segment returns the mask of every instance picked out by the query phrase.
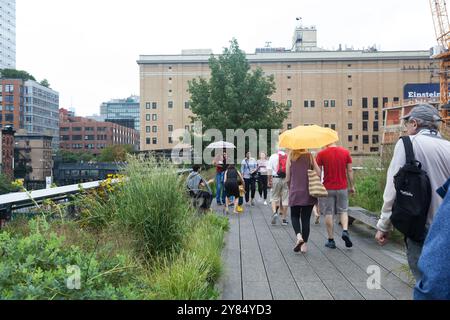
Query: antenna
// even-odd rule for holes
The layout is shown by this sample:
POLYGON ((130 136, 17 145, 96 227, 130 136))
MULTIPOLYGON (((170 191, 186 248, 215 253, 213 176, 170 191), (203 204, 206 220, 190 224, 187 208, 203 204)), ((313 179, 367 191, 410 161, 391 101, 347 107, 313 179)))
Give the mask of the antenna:
POLYGON ((271 43, 273 42, 270 41, 266 41, 265 43, 265 47, 268 48, 272 47, 271 46, 271 43))

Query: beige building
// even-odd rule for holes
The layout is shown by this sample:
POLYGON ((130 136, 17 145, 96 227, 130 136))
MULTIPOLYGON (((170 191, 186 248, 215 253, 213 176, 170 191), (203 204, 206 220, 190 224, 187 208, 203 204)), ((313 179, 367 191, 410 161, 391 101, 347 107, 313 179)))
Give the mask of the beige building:
MULTIPOLYGON (((248 54, 247 58, 252 68, 260 67, 268 75, 274 75, 277 90, 271 99, 287 104, 291 107, 291 111, 284 125, 284 129, 306 124, 314 124, 331 127, 339 132, 340 143, 351 150, 353 156, 379 153, 382 134, 383 115, 382 108, 389 103, 402 103, 404 98, 404 88, 406 84, 438 82, 438 78, 433 76, 437 69, 437 63, 430 59, 430 51, 405 51, 385 52, 373 50, 359 51, 351 50, 325 51, 318 48, 315 52, 308 47, 308 50, 276 52, 258 51, 254 54, 248 54)), ((181 55, 142 55, 137 62, 140 68, 141 150, 154 150, 169 149, 176 146, 170 137, 172 130, 191 127, 189 103, 188 81, 195 77, 209 77, 208 54, 186 51, 181 55)))

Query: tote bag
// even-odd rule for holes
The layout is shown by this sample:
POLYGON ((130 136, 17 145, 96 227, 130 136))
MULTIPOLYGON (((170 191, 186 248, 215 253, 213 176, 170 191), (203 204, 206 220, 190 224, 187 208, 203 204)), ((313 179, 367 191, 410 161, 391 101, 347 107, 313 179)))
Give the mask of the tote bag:
POLYGON ((321 182, 320 178, 317 174, 314 169, 312 155, 310 159, 311 164, 310 169, 308 169, 309 190, 310 195, 317 198, 326 197, 328 196, 328 193, 326 189, 321 182))

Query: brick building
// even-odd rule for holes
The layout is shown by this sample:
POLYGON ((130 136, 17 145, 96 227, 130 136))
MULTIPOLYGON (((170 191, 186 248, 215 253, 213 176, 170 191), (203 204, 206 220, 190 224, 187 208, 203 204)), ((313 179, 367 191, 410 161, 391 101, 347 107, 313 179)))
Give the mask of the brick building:
POLYGON ((111 145, 133 145, 137 151, 139 147, 139 131, 109 122, 101 122, 82 117, 77 117, 70 115, 68 110, 61 108, 60 111, 60 149, 75 152, 87 152, 99 155, 104 148, 111 145))
POLYGON ((13 161, 14 153, 14 134, 15 132, 12 127, 8 127, 0 131, 0 142, 1 140, 0 149, 1 169, 1 173, 8 177, 8 178, 13 179, 14 175, 13 161))

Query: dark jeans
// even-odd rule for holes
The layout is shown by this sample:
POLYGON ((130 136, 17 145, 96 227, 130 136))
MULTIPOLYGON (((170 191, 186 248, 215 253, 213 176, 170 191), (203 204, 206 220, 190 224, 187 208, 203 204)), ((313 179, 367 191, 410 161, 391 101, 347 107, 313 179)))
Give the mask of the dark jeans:
MULTIPOLYGON (((422 276, 422 275, 418 267, 418 262, 421 255, 424 243, 425 242, 418 242, 409 238, 405 238, 406 251, 407 255, 408 264, 413 275, 417 283, 421 280, 422 276)), ((425 239, 428 232, 428 227, 425 231, 425 239)))
POLYGON ((296 234, 296 235, 301 234, 304 242, 307 242, 309 237, 310 231, 310 220, 313 206, 291 206, 291 219, 292 225, 296 234), (301 225, 299 224, 301 219, 301 225))
POLYGON ((260 175, 258 178, 258 190, 261 197, 264 195, 264 200, 267 200, 268 181, 268 179, 267 175, 260 175))
POLYGON ((250 178, 248 179, 244 178, 245 184, 245 188, 246 192, 245 193, 245 201, 248 202, 249 202, 249 197, 251 191, 251 199, 253 199, 255 198, 256 188, 256 183, 255 178, 250 178))

